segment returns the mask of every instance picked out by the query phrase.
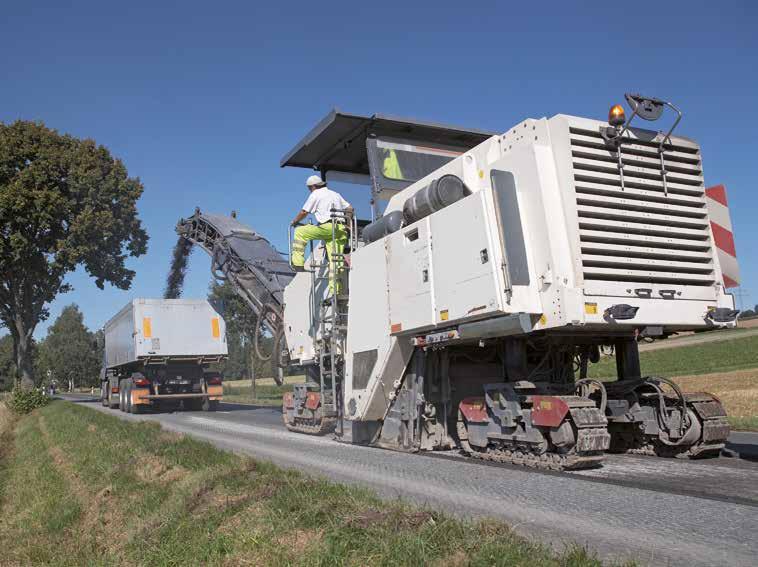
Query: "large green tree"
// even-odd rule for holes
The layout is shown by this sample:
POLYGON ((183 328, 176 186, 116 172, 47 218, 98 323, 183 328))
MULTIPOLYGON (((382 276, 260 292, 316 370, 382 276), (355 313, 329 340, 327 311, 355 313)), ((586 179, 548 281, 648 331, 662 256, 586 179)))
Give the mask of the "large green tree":
POLYGON ((121 289, 130 288, 135 273, 124 265, 127 257, 145 254, 148 238, 138 218, 136 204, 144 188, 138 179, 129 177, 125 166, 104 147, 89 139, 81 140, 45 127, 42 123, 18 121, 11 124, 0 123, 0 321, 11 333, 18 377, 25 387, 34 385, 32 353, 32 336, 38 323, 48 316, 47 306, 59 294, 71 289, 64 279, 68 273, 82 265, 100 289, 107 282, 121 289))
POLYGON ((76 303, 65 307, 57 319, 48 329, 46 337, 38 346, 38 368, 44 375, 46 380, 55 380, 59 385, 68 384, 69 391, 78 386, 91 386, 99 383, 99 376, 102 363, 102 351, 95 340, 95 333, 91 333, 84 323, 83 316, 76 303))

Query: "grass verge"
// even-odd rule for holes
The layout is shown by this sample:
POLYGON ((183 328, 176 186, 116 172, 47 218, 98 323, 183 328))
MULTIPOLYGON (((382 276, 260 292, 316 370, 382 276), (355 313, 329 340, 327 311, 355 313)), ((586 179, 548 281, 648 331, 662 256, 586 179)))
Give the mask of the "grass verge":
POLYGON ((233 403, 239 403, 263 406, 281 406, 283 394, 287 391, 292 391, 292 384, 302 383, 306 380, 304 375, 285 376, 284 386, 277 386, 272 378, 264 378, 256 380, 256 388, 254 396, 250 380, 224 380, 224 400, 233 403))
POLYGON ((0 504, 0 539, 4 564, 107 565, 454 565, 600 565, 583 548, 573 547, 558 555, 513 533, 506 525, 495 521, 463 522, 438 513, 382 501, 367 490, 337 485, 217 450, 211 445, 164 431, 155 423, 131 423, 67 402, 58 401, 19 420, 13 433, 13 450, 0 464, 4 490, 0 504))
MULTIPOLYGON (((643 376, 654 375, 674 378, 685 391, 709 391, 721 399, 729 415, 730 422, 735 429, 758 431, 758 335, 721 341, 643 352, 639 353, 643 376)), ((588 376, 596 378, 616 377, 615 358, 609 357, 590 367, 588 376)))
POLYGON ((237 386, 224 384, 224 401, 234 403, 241 403, 265 406, 281 406, 283 394, 287 391, 291 391, 292 387, 286 384, 283 386, 256 384, 256 391, 254 397, 252 389, 248 380, 246 386, 237 386))

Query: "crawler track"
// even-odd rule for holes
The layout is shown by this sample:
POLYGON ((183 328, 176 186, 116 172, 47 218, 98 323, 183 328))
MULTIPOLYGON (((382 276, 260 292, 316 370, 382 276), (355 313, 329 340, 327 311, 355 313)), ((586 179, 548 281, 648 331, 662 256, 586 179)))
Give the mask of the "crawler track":
POLYGON ((540 455, 528 452, 505 450, 494 450, 490 449, 486 451, 464 450, 466 455, 475 459, 500 463, 519 465, 538 469, 555 471, 588 469, 599 466, 603 460, 603 454, 578 455, 574 454, 561 454, 548 452, 540 455))
POLYGON ((324 435, 335 431, 336 427, 336 417, 326 418, 318 420, 305 420, 299 419, 294 423, 287 422, 286 413, 283 411, 283 422, 286 428, 290 431, 312 435, 324 435))

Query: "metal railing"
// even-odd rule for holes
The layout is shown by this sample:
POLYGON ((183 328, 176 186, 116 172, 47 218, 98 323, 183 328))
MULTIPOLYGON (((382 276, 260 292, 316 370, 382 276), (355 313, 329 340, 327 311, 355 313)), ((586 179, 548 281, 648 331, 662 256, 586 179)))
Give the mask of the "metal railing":
MULTIPOLYGON (((340 356, 344 362, 344 351, 347 309, 346 302, 348 290, 350 264, 344 249, 337 249, 338 230, 347 230, 348 234, 347 244, 351 253, 358 245, 357 220, 350 211, 332 209, 330 217, 331 223, 331 240, 325 243, 326 262, 315 263, 313 240, 310 241, 310 265, 308 270, 311 274, 311 304, 312 314, 318 313, 319 323, 319 386, 322 398, 322 410, 325 414, 342 416, 341 383, 344 373, 338 369, 340 356), (326 298, 322 302, 317 292, 319 282, 327 282, 329 291, 326 298)), ((293 228, 291 225, 288 232, 289 260, 291 266, 292 258, 293 228)))

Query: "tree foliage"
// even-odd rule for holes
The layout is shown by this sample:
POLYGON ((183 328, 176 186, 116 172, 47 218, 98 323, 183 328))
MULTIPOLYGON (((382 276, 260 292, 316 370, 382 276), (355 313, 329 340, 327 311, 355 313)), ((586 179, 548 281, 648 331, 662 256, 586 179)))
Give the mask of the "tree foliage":
POLYGON ((15 365, 13 353, 13 339, 10 335, 0 336, 0 391, 10 390, 13 386, 15 375, 15 365))
POLYGON ((48 316, 47 306, 57 295, 70 289, 64 277, 81 265, 100 289, 108 282, 122 290, 130 287, 134 274, 125 264, 127 257, 145 254, 148 238, 137 215, 136 204, 144 189, 139 179, 129 177, 125 166, 104 147, 89 139, 81 140, 47 128, 41 123, 18 121, 11 124, 0 123, 0 321, 9 330, 14 342, 13 349, 19 378, 26 387, 33 385, 32 336, 37 324, 48 316))
POLYGON ((7 401, 8 407, 13 411, 19 414, 26 414, 38 408, 46 405, 50 402, 50 398, 44 393, 38 389, 23 389, 16 387, 7 401))
MULTIPOLYGON (((221 369, 227 378, 250 378, 250 365, 252 350, 252 342, 257 319, 255 315, 249 307, 236 293, 230 283, 226 282, 222 284, 212 283, 209 290, 208 300, 222 315, 226 324, 227 338, 229 357, 221 369)), ((271 376, 271 363, 255 358, 255 374, 258 378, 271 376)), ((264 354, 269 354, 272 347, 272 338, 262 336, 261 345, 264 354)))
POLYGON ((76 304, 71 304, 63 309, 62 313, 48 329, 45 339, 39 344, 38 367, 42 374, 44 383, 56 382, 60 388, 66 383, 69 388, 98 385, 100 372, 102 365, 102 348, 96 345, 103 343, 95 340, 96 334, 90 332, 83 322, 83 315, 76 304))

